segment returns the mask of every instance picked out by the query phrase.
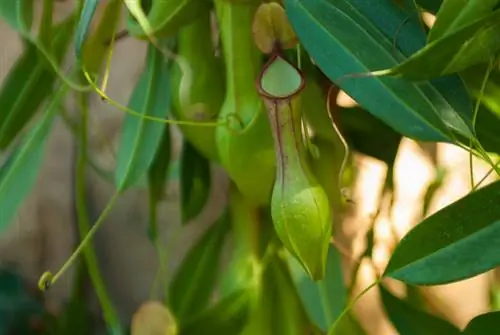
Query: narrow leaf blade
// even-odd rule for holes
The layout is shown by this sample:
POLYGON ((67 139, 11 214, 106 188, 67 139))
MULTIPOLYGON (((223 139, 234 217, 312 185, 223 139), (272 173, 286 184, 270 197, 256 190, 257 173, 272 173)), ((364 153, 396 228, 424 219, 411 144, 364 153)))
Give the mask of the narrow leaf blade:
POLYGON ((82 52, 82 47, 85 41, 90 28, 91 23, 97 8, 99 1, 97 0, 87 0, 83 2, 83 6, 77 26, 75 37, 75 53, 77 58, 81 60, 82 52))
MULTIPOLYGON (((143 117, 127 114, 122 127, 122 133, 117 158, 117 165, 115 175, 115 182, 119 191, 124 191, 130 187, 146 174, 154 158, 161 139, 163 123, 147 120, 143 117)), ((150 43, 148 51, 145 68, 132 94, 129 103, 129 108, 138 112, 143 116, 150 116, 164 118, 167 114, 170 106, 169 83, 169 64, 163 60, 163 54, 150 43)))
POLYGON ((436 285, 454 282, 475 276, 499 265, 500 261, 497 251, 500 246, 500 207, 496 205, 500 200, 500 182, 497 181, 464 197, 427 218, 410 231, 400 242, 396 248, 385 270, 384 275, 415 285, 436 285))

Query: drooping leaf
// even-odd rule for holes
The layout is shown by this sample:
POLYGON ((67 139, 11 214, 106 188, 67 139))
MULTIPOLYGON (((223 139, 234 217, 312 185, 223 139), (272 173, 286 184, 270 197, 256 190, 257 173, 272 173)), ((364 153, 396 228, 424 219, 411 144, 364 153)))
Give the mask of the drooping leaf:
POLYGON ((162 199, 164 193, 168 178, 169 164, 170 166, 172 148, 170 126, 166 124, 163 131, 160 143, 159 145, 153 161, 149 169, 148 175, 149 183, 151 191, 150 193, 154 198, 158 200, 162 199))
POLYGON ((48 103, 45 109, 43 118, 37 123, 14 153, 0 169, 0 202, 2 205, 0 209, 0 234, 9 226, 16 213, 23 201, 30 191, 36 181, 43 158, 46 142, 54 119, 58 111, 63 98, 67 92, 67 87, 63 87, 58 89, 48 103))
POLYGON ((15 30, 23 34, 29 33, 31 29, 33 21, 34 1, 32 0, 18 0, 14 1, 10 0, 0 0, 0 16, 15 30))
POLYGON ((391 277, 410 284, 419 285, 436 285, 454 282, 475 276, 500 265, 500 261, 496 251, 500 244, 500 240, 497 235, 500 231, 500 207, 496 205, 500 199, 500 182, 495 182, 476 191, 462 198, 425 219, 408 233, 400 242, 396 248, 384 272, 384 276, 391 277))
POLYGON ((389 319, 399 333, 399 334, 410 335, 449 335, 460 334, 459 329, 445 320, 417 309, 406 302, 401 300, 386 289, 383 285, 379 285, 383 306, 386 313, 389 319))
POLYGON ((103 12, 99 23, 93 33, 87 38, 89 28, 88 27, 84 37, 83 35, 81 42, 75 41, 75 47, 78 45, 77 42, 81 44, 75 54, 81 59, 82 63, 86 70, 93 74, 99 71, 107 56, 112 43, 110 43, 120 21, 121 17, 121 7, 123 2, 119 0, 111 0, 106 6, 103 12))
MULTIPOLYGON (((366 16, 367 9, 363 12, 345 0, 338 1, 324 0, 285 0, 285 5, 289 18, 305 48, 324 73, 368 111, 400 133, 412 138, 421 140, 444 141, 449 140, 450 128, 468 133, 468 123, 459 117, 456 110, 458 104, 452 103, 435 87, 429 83, 415 84, 393 78, 370 77, 366 78, 350 78, 342 76, 355 73, 365 73, 388 64, 387 68, 397 65, 405 56, 393 48, 393 35, 389 39, 384 32, 376 28, 373 21, 366 16)), ((393 14, 391 24, 397 28, 403 21, 399 20, 400 14, 396 14, 397 7, 388 3, 388 12, 393 14)), ((419 22, 413 22, 416 26, 419 30, 419 22)))
POLYGON ((441 38, 429 44, 405 61, 394 67, 390 68, 387 75, 403 78, 408 80, 421 81, 439 77, 458 72, 466 69, 471 66, 486 62, 496 55, 500 48, 500 8, 473 21, 471 21, 441 38))
POLYGON ((139 112, 143 117, 128 114, 124 120, 117 158, 117 166, 115 176, 115 183, 120 191, 126 190, 146 174, 154 159, 163 133, 164 125, 157 121, 146 120, 144 116, 163 118, 167 115, 170 106, 169 83, 169 63, 164 61, 162 53, 155 46, 149 44, 145 67, 129 101, 128 108, 139 112))
POLYGON ((220 301, 214 306, 193 317, 188 319, 185 324, 181 324, 180 335, 196 335, 203 334, 209 331, 214 334, 221 335, 229 335, 240 334, 246 323, 248 317, 250 304, 250 296, 248 291, 244 290, 240 290, 233 293, 220 301))
POLYGON ((81 58, 82 54, 82 47, 87 37, 90 27, 93 18, 97 8, 99 1, 97 0, 87 0, 84 1, 82 10, 79 19, 75 35, 75 53, 77 58, 81 58))
POLYGON ((211 183, 210 162, 197 151, 188 141, 184 141, 183 148, 181 155, 181 219, 184 224, 196 217, 203 209, 209 197, 211 183))
POLYGON ((214 289, 218 271, 219 262, 224 240, 229 228, 229 219, 225 213, 201 238, 186 256, 170 285, 169 292, 169 304, 174 314, 181 324, 192 318, 196 314, 200 313, 208 304, 214 289))
POLYGON ((466 335, 487 335, 492 334, 497 331, 500 323, 500 311, 493 311, 495 312, 490 312, 479 315, 474 318, 469 322, 465 328, 462 333, 466 335))
MULTIPOLYGON (((56 78, 55 74, 44 62, 40 62, 39 55, 36 47, 28 41, 21 57, 17 61, 2 84, 2 88, 0 92, 0 104, 2 111, 0 114, 0 149, 5 149, 38 111, 40 107, 47 97, 53 92, 53 88, 56 78)), ((53 54, 57 62, 61 62, 69 44, 72 36, 71 29, 74 23, 74 19, 70 18, 55 26, 53 34, 54 38, 51 44, 53 54)))
POLYGON ((474 20, 479 18, 491 12, 494 7, 499 3, 499 0, 474 0, 465 2, 461 0, 444 0, 437 14, 436 20, 429 33, 428 39, 429 43, 437 40, 474 20))

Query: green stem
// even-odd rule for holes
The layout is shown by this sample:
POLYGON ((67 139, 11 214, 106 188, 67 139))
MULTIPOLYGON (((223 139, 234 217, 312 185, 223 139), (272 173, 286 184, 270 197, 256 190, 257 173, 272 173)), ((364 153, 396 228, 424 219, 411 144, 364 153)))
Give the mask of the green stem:
MULTIPOLYGON (((88 213, 88 209, 86 203, 85 178, 85 173, 87 157, 88 109, 88 98, 87 94, 82 93, 78 95, 81 108, 81 120, 79 132, 79 142, 75 178, 75 196, 78 225, 80 236, 87 236, 86 239, 91 236, 89 232, 90 228, 88 213)), ((87 265, 88 271, 103 312, 105 321, 109 329, 112 334, 122 334, 121 325, 107 292, 102 277, 100 276, 97 258, 94 250, 91 246, 91 241, 89 241, 83 250, 83 252, 87 265)), ((94 227, 98 226, 97 222, 94 227)))

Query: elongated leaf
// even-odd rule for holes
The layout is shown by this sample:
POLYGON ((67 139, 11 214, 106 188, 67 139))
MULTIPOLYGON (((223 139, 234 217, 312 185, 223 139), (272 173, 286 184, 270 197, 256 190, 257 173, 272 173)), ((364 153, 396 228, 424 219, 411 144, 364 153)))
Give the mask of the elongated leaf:
MULTIPOLYGON (((426 35, 417 10, 414 6, 413 0, 404 0, 402 8, 395 8, 393 0, 380 0, 376 3, 363 0, 350 0, 356 9, 365 16, 401 51, 402 55, 393 52, 393 56, 402 61, 411 56, 426 46, 426 35)), ((427 85, 419 85, 425 95, 431 99, 441 119, 452 128, 469 139, 472 115, 472 102, 468 94, 466 87, 458 75, 450 75, 430 80, 427 85)))
POLYGON ((82 54, 82 47, 86 39, 90 26, 98 5, 99 1, 97 0, 87 0, 83 2, 83 6, 77 26, 75 37, 75 53, 77 58, 81 58, 82 54))
POLYGON ((384 275, 415 285, 435 285, 459 281, 479 274, 500 265, 497 251, 500 246, 500 238, 496 235, 500 233, 500 207, 496 205, 500 200, 500 182, 495 182, 466 196, 437 212, 423 221, 409 232, 400 242, 394 252, 385 270, 384 275))
POLYGON ((442 37, 447 35, 458 28, 487 14, 499 3, 499 0, 473 0, 469 1, 457 0, 444 0, 437 14, 436 21, 429 33, 428 41, 431 42, 435 41, 442 37))
MULTIPOLYGON (((467 134, 469 126, 460 118, 452 104, 433 86, 428 83, 417 85, 393 78, 370 77, 366 78, 355 78, 341 77, 348 74, 369 72, 386 64, 390 68, 406 57, 397 50, 393 50, 393 42, 385 34, 374 26, 374 22, 366 17, 366 12, 353 7, 350 1, 314 0, 284 0, 287 14, 303 45, 324 73, 364 107, 368 111, 400 133, 412 138, 421 140, 444 141, 449 140, 449 127, 467 134)), ((397 10, 397 6, 391 5, 390 9, 397 10)))
POLYGON ((199 153, 188 141, 184 141, 182 154, 181 155, 181 211, 182 223, 186 223, 197 216, 203 209, 209 197, 211 183, 210 166, 210 162, 199 153))
MULTIPOLYGON (((115 183, 120 191, 124 191, 145 175, 154 159, 158 147, 160 143, 162 133, 164 128, 162 123, 148 120, 134 115, 127 115, 123 123, 121 139, 117 157, 117 166, 115 176, 115 183)), ((144 116, 151 116, 163 118, 167 115, 170 106, 169 83, 169 64, 165 62, 162 53, 154 46, 149 44, 145 68, 132 94, 128 105, 130 109, 140 112, 144 116)))
POLYGON ((121 7, 123 2, 119 0, 112 0, 107 5, 102 15, 100 22, 92 35, 85 41, 86 37, 82 37, 81 45, 77 51, 77 57, 81 57, 83 65, 88 72, 93 73, 99 72, 111 46, 111 41, 114 34, 120 21, 121 15, 121 7))
POLYGON ((250 304, 250 296, 249 291, 241 290, 233 293, 217 303, 215 306, 192 318, 189 318, 187 322, 181 325, 180 335, 197 335, 209 333, 220 335, 231 335, 240 334, 245 325, 248 317, 250 304))
POLYGON ((498 330, 500 322, 500 311, 491 312, 482 314, 477 316, 470 321, 465 328, 462 333, 468 335, 485 335, 492 334, 498 330))
POLYGON ((31 29, 33 21, 33 16, 34 0, 0 0, 0 15, 13 29, 22 33, 23 34, 29 33, 31 29))
POLYGON ((347 290, 343 278, 341 262, 341 255, 335 247, 330 246, 327 261, 325 278, 319 281, 314 282, 308 277, 294 258, 290 257, 288 259, 293 280, 305 309, 310 319, 318 328, 324 332, 329 331, 333 334, 346 335, 350 334, 355 335, 363 335, 366 333, 351 313, 344 315, 336 326, 335 333, 330 330, 332 325, 338 318, 347 306, 347 290))
POLYGON ((381 285, 379 287, 383 305, 386 313, 389 319, 399 333, 399 334, 410 335, 449 335, 460 334, 459 329, 444 320, 415 308, 406 302, 401 300, 392 294, 381 285))
MULTIPOLYGON (((2 106, 2 111, 0 114, 0 149, 5 149, 38 111, 45 99, 53 92, 53 88, 56 78, 55 73, 44 63, 40 61, 37 49, 34 45, 28 42, 22 56, 17 61, 4 82, 0 94, 0 106, 2 106)), ((71 40, 72 35, 71 30, 74 23, 74 18, 70 18, 62 22, 54 28, 54 38, 51 44, 52 52, 56 61, 61 62, 71 40)))
POLYGON ((491 13, 469 23, 441 38, 429 44, 404 62, 395 67, 391 68, 387 74, 393 76, 415 81, 426 80, 458 72, 480 63, 487 62, 490 58, 495 57, 500 48, 500 9, 491 13))
POLYGON ((220 255, 225 237, 229 229, 229 219, 225 213, 202 237, 194 247, 188 253, 170 285, 169 298, 169 303, 172 310, 177 319, 182 323, 189 319, 194 315, 201 312, 208 304, 209 300, 214 289, 220 259, 220 255))
POLYGON ((46 141, 55 116, 59 110, 60 104, 67 91, 67 87, 63 87, 58 89, 46 107, 44 117, 30 132, 14 154, 0 170, 0 202, 2 205, 0 208, 0 234, 7 228, 24 199, 29 193, 37 178, 40 166, 42 162, 46 141))

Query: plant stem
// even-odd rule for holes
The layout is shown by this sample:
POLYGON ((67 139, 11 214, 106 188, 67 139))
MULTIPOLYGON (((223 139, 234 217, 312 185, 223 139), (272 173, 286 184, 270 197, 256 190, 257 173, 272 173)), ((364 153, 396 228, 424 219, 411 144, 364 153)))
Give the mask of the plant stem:
MULTIPOLYGON (((79 142, 75 178, 75 196, 77 217, 80 236, 85 236, 90 237, 89 231, 90 227, 86 201, 85 180, 85 172, 87 155, 88 109, 88 96, 84 93, 79 93, 79 101, 81 109, 81 118, 79 130, 79 142)), ((97 259, 94 249, 87 244, 83 251, 90 277, 103 312, 105 321, 109 329, 111 334, 122 334, 121 326, 115 310, 106 291, 104 283, 99 271, 97 259)))

